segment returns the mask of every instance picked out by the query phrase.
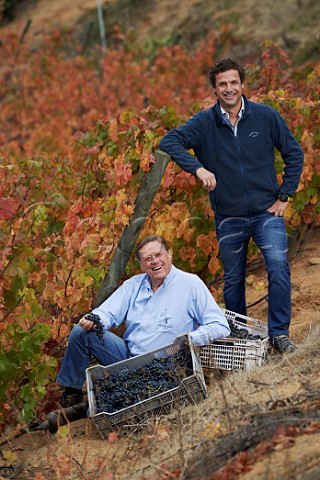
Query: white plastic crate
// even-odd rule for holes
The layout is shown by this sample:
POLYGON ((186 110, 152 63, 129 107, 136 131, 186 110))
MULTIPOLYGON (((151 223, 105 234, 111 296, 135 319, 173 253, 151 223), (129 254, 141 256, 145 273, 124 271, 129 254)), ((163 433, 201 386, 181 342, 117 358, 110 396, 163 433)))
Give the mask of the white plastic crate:
POLYGON ((247 316, 233 312, 229 310, 223 309, 223 312, 227 320, 232 321, 236 325, 241 328, 246 328, 248 332, 254 335, 260 335, 261 338, 266 338, 268 335, 268 326, 266 322, 247 316))
MULTIPOLYGON (((192 345, 188 335, 176 338, 175 343, 142 355, 136 356, 126 360, 107 366, 98 365, 90 367, 86 370, 87 389, 88 395, 90 417, 97 428, 102 438, 106 438, 108 433, 119 428, 129 428, 141 426, 147 421, 150 416, 167 414, 174 408, 180 408, 191 403, 197 403, 205 398, 207 394, 206 385, 204 379, 201 362, 192 345), (112 374, 120 374, 145 366, 157 358, 165 358, 179 352, 181 349, 188 354, 191 353, 193 373, 185 378, 181 377, 180 385, 176 387, 117 411, 113 413, 103 412, 97 413, 96 400, 94 390, 94 380, 99 379, 108 378, 112 374)), ((178 376, 181 374, 179 367, 176 372, 178 376)))
POLYGON ((226 370, 247 369, 254 367, 258 367, 262 366, 266 359, 270 346, 267 323, 254 318, 238 314, 227 310, 223 310, 225 316, 231 323, 253 335, 258 335, 262 338, 253 340, 231 337, 222 338, 200 348, 199 357, 204 368, 213 368, 226 370))

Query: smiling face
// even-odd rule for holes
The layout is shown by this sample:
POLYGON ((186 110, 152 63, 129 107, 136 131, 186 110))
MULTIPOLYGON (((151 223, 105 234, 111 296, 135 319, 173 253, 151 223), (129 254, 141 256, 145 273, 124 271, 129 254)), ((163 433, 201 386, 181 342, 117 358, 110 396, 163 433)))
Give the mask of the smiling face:
POLYGON ((239 113, 242 103, 242 97, 244 86, 240 79, 239 72, 232 69, 216 75, 214 92, 220 102, 221 106, 228 112, 239 113))
POLYGON ((154 291, 163 283, 164 279, 170 271, 172 266, 172 257, 170 252, 158 241, 151 241, 143 246, 139 251, 139 260, 143 271, 149 275, 151 282, 152 288, 154 291))

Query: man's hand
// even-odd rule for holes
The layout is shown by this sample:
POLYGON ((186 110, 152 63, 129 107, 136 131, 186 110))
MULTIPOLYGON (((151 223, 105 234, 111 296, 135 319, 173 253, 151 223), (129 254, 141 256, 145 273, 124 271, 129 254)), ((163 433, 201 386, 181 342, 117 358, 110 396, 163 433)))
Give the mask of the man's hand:
POLYGON ((274 216, 283 216, 286 208, 287 207, 289 202, 282 202, 284 201, 277 200, 272 206, 267 209, 267 211, 274 214, 274 216))
POLYGON ((213 191, 216 187, 216 180, 215 175, 207 170, 203 167, 201 167, 195 171, 196 175, 202 182, 204 188, 209 191, 213 191))
POLYGON ((86 318, 86 316, 83 316, 78 323, 82 328, 88 331, 95 329, 95 327, 94 323, 86 318))

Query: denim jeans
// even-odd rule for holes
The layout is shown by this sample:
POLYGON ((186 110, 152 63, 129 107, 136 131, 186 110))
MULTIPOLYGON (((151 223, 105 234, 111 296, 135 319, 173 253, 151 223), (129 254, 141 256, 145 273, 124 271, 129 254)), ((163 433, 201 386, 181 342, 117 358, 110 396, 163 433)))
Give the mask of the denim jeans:
POLYGON ((268 211, 243 217, 226 217, 215 215, 216 232, 219 243, 221 261, 224 269, 224 297, 226 309, 246 316, 245 281, 248 244, 251 237, 263 255, 268 276, 268 324, 269 336, 288 335, 291 316, 291 294, 290 271, 287 256, 287 235, 283 217, 277 217, 268 211))
POLYGON ((85 381, 85 370, 89 367, 92 356, 96 358, 100 364, 106 366, 117 362, 129 358, 130 354, 125 342, 118 336, 107 330, 104 334, 104 345, 94 331, 88 331, 76 324, 69 335, 68 346, 63 360, 62 365, 56 380, 59 384, 77 389, 81 389, 85 381))

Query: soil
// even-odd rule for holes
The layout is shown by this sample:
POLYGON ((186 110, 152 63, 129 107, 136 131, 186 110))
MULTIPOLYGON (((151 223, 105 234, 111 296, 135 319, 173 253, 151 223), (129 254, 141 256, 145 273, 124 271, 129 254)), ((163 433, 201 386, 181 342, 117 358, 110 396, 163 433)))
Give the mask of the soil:
MULTIPOLYGON (((300 346, 295 353, 283 357, 272 354, 262 367, 233 372, 205 371, 208 388, 208 398, 199 404, 176 411, 166 417, 156 418, 142 429, 110 434, 109 439, 103 439, 90 419, 82 419, 63 427, 53 436, 46 430, 22 434, 9 428, 1 438, 0 465, 0 478, 35 479, 39 480, 68 479, 148 480, 177 478, 199 480, 203 478, 209 479, 276 480, 308 480, 320 478, 320 421, 314 412, 319 411, 320 385, 318 378, 320 359, 319 339, 320 327, 320 226, 308 230, 299 244, 291 263, 292 283, 292 309, 291 338, 300 346), (256 427, 254 436, 252 430, 243 428, 249 423, 256 427), (257 414, 264 415, 262 424, 257 421, 257 414)), ((71 1, 67 4, 62 0, 41 0, 20 3, 14 26, 21 24, 32 17, 31 33, 35 35, 52 24, 52 18, 61 23, 71 21, 97 6, 96 0, 71 1)), ((201 0, 186 0, 178 4, 167 30, 168 13, 172 12, 172 1, 163 0, 159 2, 152 2, 154 9, 144 13, 137 29, 142 38, 160 28, 163 34, 172 33, 173 29, 188 22, 187 11, 201 5, 201 0)), ((255 269, 251 268, 247 280, 247 303, 251 306, 248 312, 250 316, 263 320, 267 317, 267 282, 265 270, 258 261, 255 269)), ((275 28, 281 28, 275 19, 275 28)), ((265 26, 261 19, 261 31, 265 26)), ((109 0, 110 6, 116 0, 109 0)), ((244 4, 249 8, 249 0, 244 4)))

